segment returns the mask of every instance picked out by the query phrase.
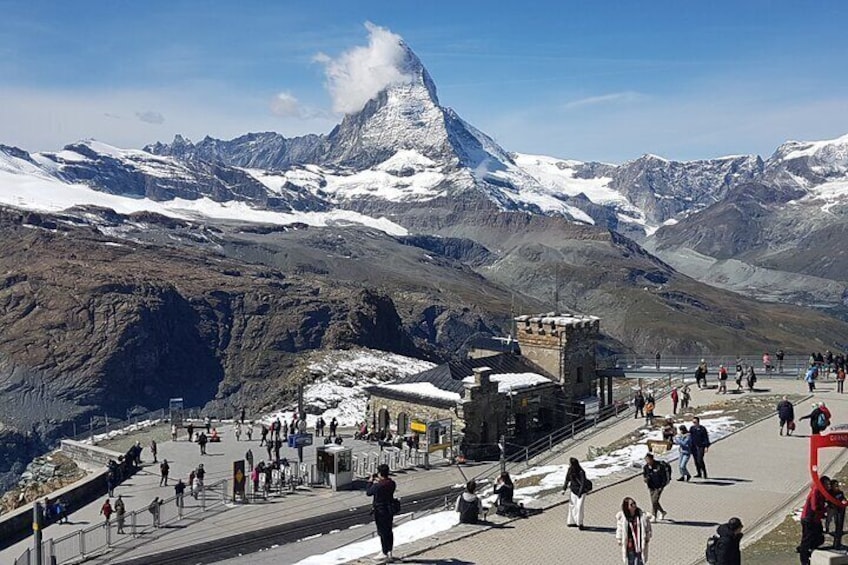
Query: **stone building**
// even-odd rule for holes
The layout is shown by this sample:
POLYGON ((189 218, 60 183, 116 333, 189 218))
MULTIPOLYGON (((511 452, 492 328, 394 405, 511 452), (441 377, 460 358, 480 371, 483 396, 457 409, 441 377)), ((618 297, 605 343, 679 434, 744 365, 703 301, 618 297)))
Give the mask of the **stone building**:
POLYGON ((515 339, 498 339, 472 344, 468 359, 453 361, 423 372, 369 388, 369 418, 375 430, 389 429, 393 434, 406 435, 412 433, 411 422, 451 422, 455 441, 461 444, 465 455, 476 458, 495 457, 499 454, 497 443, 502 435, 510 446, 526 445, 563 426, 580 413, 578 399, 596 395, 595 348, 599 335, 599 319, 593 316, 543 315, 517 317, 517 348, 515 339))

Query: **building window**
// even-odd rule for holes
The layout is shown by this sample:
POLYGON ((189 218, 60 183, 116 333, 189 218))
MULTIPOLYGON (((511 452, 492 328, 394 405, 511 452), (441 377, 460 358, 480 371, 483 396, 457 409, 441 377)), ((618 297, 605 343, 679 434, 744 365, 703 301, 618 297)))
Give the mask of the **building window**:
POLYGON ((583 368, 579 366, 576 370, 576 382, 578 383, 582 383, 583 381, 583 368))

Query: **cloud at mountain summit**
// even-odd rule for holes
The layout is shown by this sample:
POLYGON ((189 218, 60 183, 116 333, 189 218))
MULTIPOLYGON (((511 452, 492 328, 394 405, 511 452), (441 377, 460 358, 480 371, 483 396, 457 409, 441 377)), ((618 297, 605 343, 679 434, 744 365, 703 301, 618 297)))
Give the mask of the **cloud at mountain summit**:
POLYGON ((327 88, 331 96, 333 110, 338 112, 353 113, 362 109, 366 103, 387 86, 410 81, 412 77, 402 71, 401 67, 406 54, 402 44, 403 38, 387 29, 366 21, 365 26, 369 34, 368 46, 356 46, 333 58, 321 52, 313 59, 324 66, 327 88))

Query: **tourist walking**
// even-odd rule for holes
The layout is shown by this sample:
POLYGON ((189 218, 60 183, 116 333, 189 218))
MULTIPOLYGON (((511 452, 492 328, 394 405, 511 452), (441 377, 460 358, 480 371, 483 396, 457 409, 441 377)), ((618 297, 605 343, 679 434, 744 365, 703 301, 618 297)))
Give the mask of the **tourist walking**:
POLYGON ((150 444, 150 450, 153 457, 153 461, 154 463, 158 463, 157 455, 158 453, 158 447, 156 441, 153 439, 151 439, 150 444))
POLYGON ((684 385, 682 390, 681 407, 681 411, 688 409, 690 404, 691 398, 691 394, 689 385, 684 385))
POLYGON ((117 526, 117 534, 125 534, 124 529, 126 510, 124 502, 121 495, 119 495, 115 503, 114 507, 114 511, 116 516, 117 526))
POLYGON ((458 496, 455 505, 455 510, 459 515, 459 523, 472 524, 478 523, 480 514, 482 513, 482 503, 476 492, 477 486, 476 481, 472 479, 466 485, 465 491, 458 496))
POLYGON ((846 376, 846 372, 844 366, 840 365, 837 370, 836 378, 837 380, 837 392, 841 394, 844 393, 844 384, 846 376))
POLYGON ((158 496, 154 497, 153 501, 149 504, 148 509, 152 516, 153 527, 158 528, 160 524, 160 510, 161 502, 158 496))
POLYGON ((814 402, 812 405, 812 411, 808 414, 800 418, 800 420, 810 419, 811 435, 818 435, 827 427, 828 423, 826 414, 822 410, 819 403, 814 402))
POLYGON ((681 481, 688 481, 692 478, 688 468, 688 463, 691 457, 692 449, 692 443, 691 436, 685 425, 680 425, 678 429, 679 433, 673 440, 678 447, 679 451, 679 459, 678 461, 680 477, 676 480, 681 481))
POLYGON ((728 377, 727 369, 722 364, 719 367, 718 379, 719 377, 719 387, 716 394, 726 394, 727 390, 726 385, 728 377))
POLYGON ((247 424, 246 429, 247 440, 252 442, 252 437, 254 432, 253 423, 252 421, 247 424))
POLYGON ((674 387, 671 392, 671 397, 673 409, 672 413, 676 416, 678 409, 679 395, 678 388, 674 387))
POLYGON ((583 531, 584 527, 584 505, 586 496, 591 489, 591 483, 587 477, 579 462, 576 458, 572 457, 569 461, 569 468, 567 472, 563 489, 563 493, 568 492, 570 497, 567 518, 567 527, 576 527, 583 531))
POLYGON ((652 426, 655 416, 654 414, 655 404, 653 396, 649 394, 646 400, 645 407, 645 415, 646 425, 652 426))
POLYGON ((234 427, 234 434, 238 443, 240 440, 242 432, 242 426, 241 422, 236 422, 233 427, 234 427))
POLYGON ((633 403, 635 410, 634 419, 643 418, 645 417, 644 411, 645 403, 645 399, 643 395, 641 390, 638 390, 634 398, 633 403))
POLYGON ((661 353, 657 350, 655 357, 655 365, 656 371, 660 371, 661 365, 661 353))
POLYGON ((248 465, 248 472, 252 471, 254 467, 254 458, 253 453, 251 449, 248 449, 245 454, 245 459, 248 465))
POLYGON ((171 427, 171 433, 172 441, 177 441, 177 437, 178 429, 176 425, 177 424, 172 424, 171 427))
MULTIPOLYGON (((801 565, 810 565, 811 556, 813 551, 824 543, 825 539, 823 531, 822 522, 825 517, 826 507, 826 500, 823 494, 813 485, 806 499, 801 516, 801 541, 796 550, 799 554, 801 565)), ((830 478, 826 476, 821 476, 821 485, 826 489, 830 489, 830 478)))
POLYGON ((795 428, 795 422, 794 407, 792 403, 788 400, 787 396, 783 396, 777 405, 777 410, 780 426, 780 435, 784 436, 784 425, 786 428, 786 436, 790 435, 795 428))
MULTIPOLYGON (((373 497, 372 508, 374 519, 381 544, 382 556, 385 560, 391 560, 394 540, 393 534, 394 498, 397 483, 389 477, 389 466, 385 464, 380 464, 377 469, 377 473, 372 476, 366 491, 367 495, 373 497)), ((334 432, 333 422, 331 422, 331 436, 334 432)))
POLYGON ((671 468, 667 462, 656 460, 652 453, 648 453, 645 457, 645 464, 643 467, 643 478, 649 490, 652 506, 652 513, 651 520, 653 521, 666 519, 667 514, 661 504, 660 498, 665 487, 671 480, 671 468))
POLYGON ((168 486, 168 478, 170 467, 166 458, 160 465, 160 486, 168 486))
POLYGON ((805 375, 804 379, 808 386, 808 391, 812 393, 815 391, 815 383, 818 376, 818 369, 817 365, 811 365, 808 369, 805 375))
POLYGON ((108 527, 113 510, 112 506, 108 497, 101 507, 100 511, 100 515, 105 517, 104 527, 108 527))
POLYGON ((194 427, 192 423, 188 423, 187 427, 186 428, 188 436, 188 441, 193 443, 194 439, 194 427))
POLYGON ((204 432, 200 432, 197 439, 197 442, 199 446, 201 455, 206 455, 206 447, 208 440, 207 436, 204 432))
POLYGON ((757 379, 753 365, 750 365, 747 370, 747 386, 749 392, 755 392, 755 386, 757 379))
POLYGON ((182 508, 184 504, 184 494, 186 486, 182 479, 179 479, 174 488, 175 492, 175 503, 178 508, 182 508))
POLYGON ((264 424, 261 424, 260 436, 260 440, 259 447, 263 446, 266 442, 269 432, 269 430, 267 426, 263 423, 264 424))
POLYGON ((741 554, 740 545, 742 536, 743 524, 739 518, 733 516, 727 523, 720 525, 717 529, 717 540, 715 545, 716 555, 716 565, 741 565, 741 554))
POLYGON ((696 383, 699 389, 707 387, 707 364, 705 359, 701 359, 699 364, 695 371, 696 383))
POLYGON ((638 506, 634 499, 627 497, 622 502, 621 509, 616 515, 616 539, 622 551, 622 562, 626 565, 646 565, 648 558, 648 548, 652 533, 651 525, 645 514, 638 506))
POLYGON ((338 423, 337 419, 333 416, 329 425, 329 434, 331 437, 335 437, 337 435, 338 423))
POLYGON ((764 352, 762 359, 764 368, 764 372, 767 374, 769 372, 773 369, 771 356, 768 352, 764 352))
POLYGON ((784 358, 785 354, 782 348, 777 350, 776 354, 777 366, 777 371, 780 373, 784 372, 783 371, 783 366, 784 358))
POLYGON ((710 446, 709 434, 706 428, 700 424, 700 419, 697 417, 692 417, 692 424, 689 429, 689 433, 691 437, 691 448, 692 456, 695 460, 696 472, 696 478, 708 479, 708 475, 705 463, 705 458, 710 446))

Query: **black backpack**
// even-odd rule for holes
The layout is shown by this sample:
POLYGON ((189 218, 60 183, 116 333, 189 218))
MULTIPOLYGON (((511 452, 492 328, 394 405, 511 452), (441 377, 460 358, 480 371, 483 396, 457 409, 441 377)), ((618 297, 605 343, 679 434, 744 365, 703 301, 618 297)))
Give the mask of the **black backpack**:
POLYGON ((718 562, 717 547, 717 543, 720 538, 716 535, 711 535, 708 539, 706 544, 705 555, 706 560, 709 565, 714 565, 718 562))
POLYGON ((672 470, 670 465, 665 461, 659 460, 659 466, 660 472, 662 476, 663 486, 667 486, 671 482, 672 478, 672 470))
POLYGON ((478 521, 478 503, 476 500, 472 502, 467 501, 461 494, 460 497, 458 508, 460 519, 460 523, 476 524, 478 521))

